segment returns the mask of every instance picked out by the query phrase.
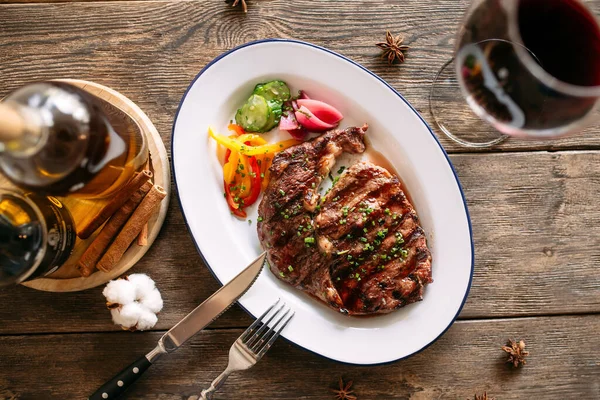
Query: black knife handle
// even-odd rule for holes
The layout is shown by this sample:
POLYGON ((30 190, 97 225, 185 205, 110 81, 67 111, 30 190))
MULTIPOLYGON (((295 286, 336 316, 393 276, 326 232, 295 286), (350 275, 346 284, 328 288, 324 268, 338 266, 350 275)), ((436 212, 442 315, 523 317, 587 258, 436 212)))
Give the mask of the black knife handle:
POLYGON ((142 356, 135 362, 124 369, 109 381, 102 386, 93 394, 87 400, 96 400, 115 399, 122 395, 134 382, 138 380, 141 376, 152 364, 147 358, 146 356, 142 356))

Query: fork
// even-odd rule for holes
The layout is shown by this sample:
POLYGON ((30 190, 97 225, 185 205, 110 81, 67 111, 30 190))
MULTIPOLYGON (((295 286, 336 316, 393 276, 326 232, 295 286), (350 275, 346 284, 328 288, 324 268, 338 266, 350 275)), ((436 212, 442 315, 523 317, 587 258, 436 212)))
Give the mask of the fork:
POLYGON ((230 349, 228 366, 211 384, 210 388, 203 390, 201 394, 200 398, 204 400, 211 400, 215 392, 220 388, 231 373, 248 369, 255 365, 264 355, 270 348, 282 331, 293 317, 295 313, 284 303, 276 308, 280 302, 279 298, 275 303, 264 312, 234 343, 230 349), (266 318, 275 307, 275 312, 264 322, 266 318), (276 317, 280 317, 274 323, 270 324, 276 317))

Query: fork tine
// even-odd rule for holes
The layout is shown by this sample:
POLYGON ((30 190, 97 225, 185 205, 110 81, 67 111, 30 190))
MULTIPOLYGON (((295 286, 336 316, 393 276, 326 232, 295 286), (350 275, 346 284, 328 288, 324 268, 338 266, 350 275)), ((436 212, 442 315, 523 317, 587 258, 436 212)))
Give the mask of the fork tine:
POLYGON ((280 317, 273 325, 269 330, 262 335, 259 341, 252 346, 251 351, 257 354, 268 345, 262 345, 266 342, 269 343, 274 338, 276 339, 283 328, 289 321, 289 319, 286 320, 280 328, 278 328, 279 324, 287 318, 288 314, 293 313, 291 309, 288 309, 285 314, 280 317))
POLYGON ((240 338, 242 342, 245 342, 246 340, 252 332, 260 323, 263 319, 280 301, 280 299, 279 299, 272 305, 258 318, 249 326, 240 338))
POLYGON ((248 338, 246 342, 244 342, 249 349, 252 345, 251 343, 260 338, 264 329, 269 325, 274 318, 280 314, 282 310, 285 306, 285 303, 282 303, 281 305, 270 318, 259 327, 250 338, 248 338))
POLYGON ((268 341, 260 350, 257 355, 257 359, 261 359, 264 354, 268 351, 274 342, 279 336, 280 334, 286 326, 294 316, 296 312, 292 312, 292 313, 277 330, 275 333, 268 341))

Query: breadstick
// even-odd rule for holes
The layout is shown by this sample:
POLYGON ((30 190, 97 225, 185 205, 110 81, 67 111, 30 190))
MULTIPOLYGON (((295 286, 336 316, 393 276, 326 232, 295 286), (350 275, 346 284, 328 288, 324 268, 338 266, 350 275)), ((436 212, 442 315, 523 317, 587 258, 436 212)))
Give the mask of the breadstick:
POLYGON ((152 182, 146 181, 140 188, 133 193, 128 201, 118 210, 112 216, 104 226, 96 238, 92 242, 83 254, 78 262, 77 268, 82 276, 86 277, 92 274, 96 267, 98 261, 106 249, 133 212, 153 186, 152 182))
POLYGON ((120 208, 121 208, 132 195, 138 189, 153 176, 152 171, 144 170, 133 177, 130 182, 113 197, 113 198, 77 235, 82 239, 86 239, 92 235, 98 228, 120 208))
POLYGON ((101 259, 97 264, 97 268, 104 272, 110 271, 119 261, 127 249, 139 233, 144 225, 159 206, 162 199, 166 196, 166 192, 161 186, 155 185, 148 193, 134 212, 121 231, 117 236, 101 259))

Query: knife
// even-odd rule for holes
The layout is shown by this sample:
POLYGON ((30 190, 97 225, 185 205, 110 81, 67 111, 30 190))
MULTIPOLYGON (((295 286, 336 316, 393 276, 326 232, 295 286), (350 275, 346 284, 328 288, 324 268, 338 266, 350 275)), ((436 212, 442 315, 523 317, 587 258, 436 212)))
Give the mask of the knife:
POLYGON ((94 400, 115 399, 121 395, 161 356, 175 351, 189 339, 215 320, 240 298, 252 285, 261 271, 266 259, 266 253, 264 252, 228 283, 212 295, 163 335, 154 349, 124 369, 90 396, 87 400, 94 400))

